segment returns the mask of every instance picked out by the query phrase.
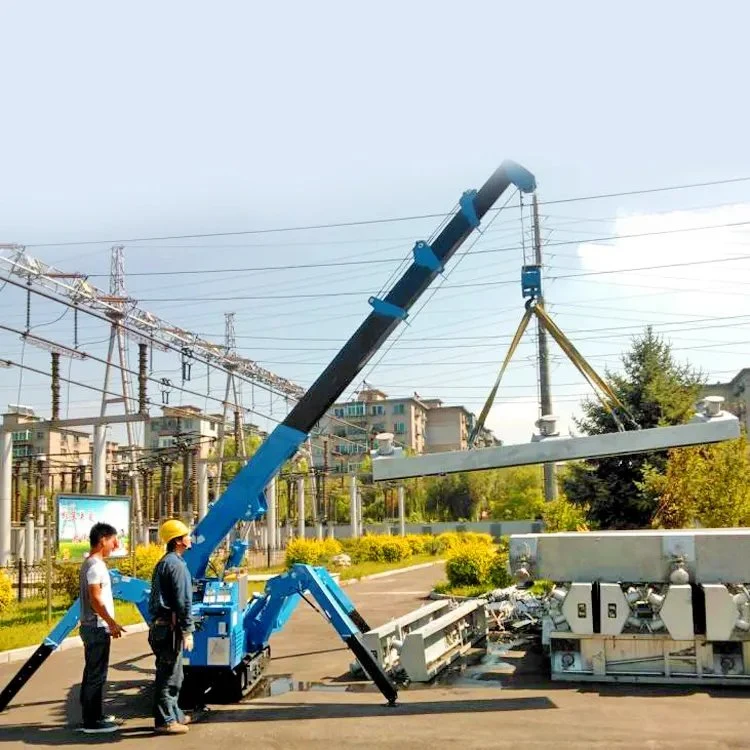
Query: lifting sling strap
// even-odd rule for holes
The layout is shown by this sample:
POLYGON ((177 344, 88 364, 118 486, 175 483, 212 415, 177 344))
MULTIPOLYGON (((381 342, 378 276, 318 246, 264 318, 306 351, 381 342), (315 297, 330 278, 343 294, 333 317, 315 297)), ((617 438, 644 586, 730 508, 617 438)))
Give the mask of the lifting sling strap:
POLYGON ((478 435, 482 430, 497 393, 503 375, 527 327, 532 315, 536 316, 539 323, 552 337, 593 390, 603 406, 611 415, 619 431, 625 431, 614 409, 619 409, 634 427, 639 427, 628 410, 611 388, 590 365, 547 313, 542 305, 531 298, 526 304, 526 310, 515 334, 492 389, 475 424, 468 440, 469 448, 473 447, 478 435))

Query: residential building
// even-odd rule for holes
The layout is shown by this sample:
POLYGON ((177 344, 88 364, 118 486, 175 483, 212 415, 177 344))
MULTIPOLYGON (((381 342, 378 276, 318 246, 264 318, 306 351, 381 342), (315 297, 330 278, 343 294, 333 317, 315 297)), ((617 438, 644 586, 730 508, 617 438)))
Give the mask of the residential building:
MULTIPOLYGON (((333 404, 320 422, 321 431, 328 436, 328 465, 331 471, 345 473, 358 471, 362 460, 371 448, 377 447, 376 434, 383 432, 393 432, 395 444, 417 454, 430 452, 467 449, 469 435, 475 422, 474 415, 461 406, 444 406, 440 399, 424 399, 417 393, 405 398, 389 398, 385 392, 374 388, 366 388, 358 392, 355 400, 333 404)), ((314 464, 319 467, 324 464, 323 445, 318 440, 314 447, 314 464)), ((489 431, 482 431, 483 444, 496 442, 489 431)))
POLYGON ((208 458, 212 445, 219 435, 219 427, 221 420, 221 415, 211 415, 203 413, 199 407, 189 405, 185 406, 162 406, 162 416, 153 418, 145 423, 145 450, 157 450, 171 447, 177 444, 179 440, 183 440, 188 444, 196 446, 199 450, 199 458, 208 458))
MULTIPOLYGON (((81 466, 90 463, 91 447, 91 437, 87 432, 65 428, 52 428, 49 422, 37 416, 32 408, 14 404, 3 416, 2 426, 4 431, 11 431, 13 463, 17 465, 27 465, 32 462, 36 464, 34 471, 42 470, 45 477, 45 487, 62 487, 63 475, 67 475, 81 466)), ((108 443, 108 452, 112 458, 117 447, 117 443, 108 443)))
POLYGON ((706 385, 701 392, 701 397, 712 395, 725 397, 723 408, 737 416, 746 429, 750 430, 750 368, 743 368, 730 380, 724 383, 720 382, 706 385))

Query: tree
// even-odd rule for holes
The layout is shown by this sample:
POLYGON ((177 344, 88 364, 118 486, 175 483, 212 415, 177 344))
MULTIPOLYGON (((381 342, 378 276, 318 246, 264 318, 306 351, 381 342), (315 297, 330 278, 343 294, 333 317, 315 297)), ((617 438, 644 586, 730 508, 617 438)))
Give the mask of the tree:
POLYGON ((665 473, 660 473, 650 467, 646 469, 641 487, 645 494, 657 503, 654 525, 670 528, 688 527, 698 524, 705 527, 745 526, 750 522, 750 461, 747 439, 743 436, 737 440, 711 445, 669 450, 665 473))
MULTIPOLYGON (((637 425, 643 428, 682 424, 691 417, 703 377, 688 365, 678 364, 672 356, 671 346, 648 327, 642 336, 635 338, 629 351, 622 357, 623 373, 605 373, 611 388, 628 410, 637 425)), ((644 492, 640 485, 646 468, 663 474, 666 463, 666 451, 585 461, 571 465, 562 486, 571 503, 588 507, 588 517, 592 524, 601 528, 642 528, 650 525, 657 507, 657 501, 653 494, 644 492)), ((614 432, 618 426, 610 412, 597 402, 588 399, 583 405, 584 417, 576 423, 587 436, 614 432)), ((636 429, 630 422, 622 424, 627 429, 636 429)))
POLYGON ((523 466, 519 467, 496 470, 492 472, 494 481, 493 492, 489 505, 491 518, 502 520, 510 520, 533 519, 541 516, 545 504, 541 469, 537 466, 523 466))
MULTIPOLYGON (((225 460, 222 465, 222 481, 225 485, 229 483, 239 471, 242 466, 240 462, 234 460, 225 460)), ((253 456, 262 443, 262 439, 256 435, 249 434, 244 436, 245 452, 248 458, 253 456)), ((234 437, 226 436, 224 444, 224 454, 225 459, 235 458, 238 455, 234 437)), ((218 455, 215 446, 210 453, 214 457, 218 455)))
POLYGON ((560 495, 557 499, 545 504, 542 514, 545 531, 550 532, 578 531, 587 530, 586 517, 586 508, 571 503, 564 495, 560 495))
POLYGON ((471 520, 476 519, 478 504, 478 498, 472 496, 469 487, 468 473, 457 473, 436 478, 428 484, 426 503, 427 516, 438 521, 471 520))

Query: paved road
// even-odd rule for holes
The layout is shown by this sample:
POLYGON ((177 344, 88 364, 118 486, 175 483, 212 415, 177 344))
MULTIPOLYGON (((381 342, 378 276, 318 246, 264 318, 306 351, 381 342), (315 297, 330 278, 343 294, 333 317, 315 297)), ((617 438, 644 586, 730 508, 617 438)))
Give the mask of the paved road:
MULTIPOLYGON (((750 691, 676 689, 618 686, 574 686, 548 682, 540 656, 521 651, 504 654, 498 664, 459 676, 449 684, 401 691, 399 707, 387 708, 379 694, 364 683, 351 682, 346 674, 351 657, 328 624, 312 609, 301 606, 285 630, 272 641, 273 657, 262 696, 238 705, 216 707, 209 722, 192 726, 190 733, 179 739, 153 736, 149 716, 149 690, 152 677, 152 661, 144 635, 133 635, 114 644, 108 709, 126 718, 122 732, 102 738, 88 737, 73 730, 79 719, 76 696, 81 672, 81 651, 76 649, 53 655, 0 718, 0 743, 6 748, 49 745, 85 746, 109 741, 138 748, 179 742, 182 750, 214 748, 407 748, 503 748, 675 748, 679 749, 750 748, 750 691)), ((442 572, 440 568, 430 568, 355 585, 346 589, 368 621, 375 624, 415 607, 442 572)), ((0 667, 0 684, 5 684, 19 664, 0 667)))

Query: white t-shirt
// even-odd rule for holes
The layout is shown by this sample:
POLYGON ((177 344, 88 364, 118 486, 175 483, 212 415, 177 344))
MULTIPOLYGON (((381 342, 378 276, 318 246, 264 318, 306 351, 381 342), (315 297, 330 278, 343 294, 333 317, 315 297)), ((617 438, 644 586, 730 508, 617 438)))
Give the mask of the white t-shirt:
MULTIPOLYGON (((109 571, 105 563, 101 560, 97 558, 90 558, 87 560, 88 566, 86 573, 86 581, 88 585, 101 584, 101 598, 107 612, 114 620, 114 605, 111 581, 109 571)), ((108 627, 106 622, 98 615, 96 615, 97 623, 99 627, 108 627)))

